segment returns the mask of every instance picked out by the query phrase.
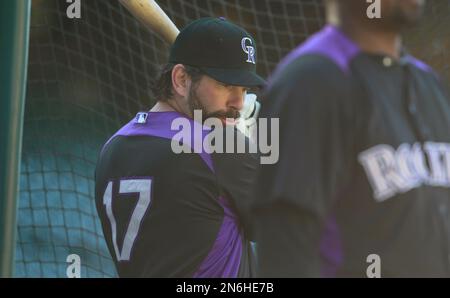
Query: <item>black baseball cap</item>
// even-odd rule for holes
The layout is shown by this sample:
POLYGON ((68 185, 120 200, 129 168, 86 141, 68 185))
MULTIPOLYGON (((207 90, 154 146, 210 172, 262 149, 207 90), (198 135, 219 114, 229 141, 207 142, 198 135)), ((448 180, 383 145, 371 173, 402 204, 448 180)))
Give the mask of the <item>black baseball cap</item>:
POLYGON ((180 32, 171 48, 169 59, 169 63, 178 64, 182 64, 197 67, 207 75, 220 82, 230 85, 249 87, 263 87, 266 81, 256 74, 256 45, 252 36, 242 28, 230 22, 224 18, 209 18, 202 18, 194 21, 189 24, 180 32))

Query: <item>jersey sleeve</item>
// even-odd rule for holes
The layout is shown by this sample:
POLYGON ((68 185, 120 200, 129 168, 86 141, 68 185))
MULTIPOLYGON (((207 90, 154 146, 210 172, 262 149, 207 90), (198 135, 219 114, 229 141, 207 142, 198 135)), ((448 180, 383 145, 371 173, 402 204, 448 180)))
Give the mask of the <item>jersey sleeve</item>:
MULTIPOLYGON (((251 240, 253 236, 251 224, 248 216, 250 207, 254 199, 253 192, 253 187, 256 182, 257 169, 259 164, 258 153, 250 153, 248 149, 245 153, 216 153, 212 154, 213 161, 218 184, 221 193, 229 199, 230 203, 237 214, 241 225, 244 229, 247 238, 251 240)), ((237 142, 238 138, 244 139, 246 148, 250 148, 249 139, 235 129, 235 139, 233 152, 238 152, 237 147, 237 142)), ((225 143, 226 139, 224 135, 225 143)))
POLYGON ((319 239, 323 224, 340 190, 348 181, 352 170, 354 143, 354 122, 352 101, 354 100, 348 77, 334 64, 323 57, 311 55, 298 58, 277 75, 271 82, 263 98, 261 118, 279 118, 279 161, 272 165, 261 165, 257 186, 255 202, 253 208, 262 274, 266 276, 315 276, 319 274, 318 261, 319 239))

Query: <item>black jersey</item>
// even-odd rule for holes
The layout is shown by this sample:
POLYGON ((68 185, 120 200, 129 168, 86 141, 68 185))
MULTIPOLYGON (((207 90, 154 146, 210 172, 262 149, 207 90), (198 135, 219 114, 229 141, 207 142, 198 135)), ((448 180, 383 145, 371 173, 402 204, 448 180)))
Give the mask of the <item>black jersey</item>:
POLYGON ((381 277, 394 276, 450 276, 450 103, 448 95, 440 80, 430 67, 406 54, 397 60, 390 57, 365 53, 337 27, 327 26, 294 51, 282 62, 270 81, 264 99, 260 117, 266 118, 275 117, 280 119, 280 159, 276 165, 263 165, 257 186, 258 200, 254 206, 257 224, 256 228, 262 276, 366 276, 369 255, 379 255, 381 277))
MULTIPOLYGON (((255 173, 257 159, 252 154, 208 154, 204 152, 194 153, 174 153, 172 142, 181 142, 176 136, 180 129, 171 130, 174 119, 180 119, 191 126, 191 130, 198 124, 176 112, 141 113, 121 129, 105 144, 100 155, 96 170, 96 204, 107 244, 115 262, 120 277, 250 277, 254 271, 248 233, 240 217, 250 198, 249 186, 255 173)), ((192 130, 192 139, 183 139, 183 145, 193 148, 198 137, 192 130)))

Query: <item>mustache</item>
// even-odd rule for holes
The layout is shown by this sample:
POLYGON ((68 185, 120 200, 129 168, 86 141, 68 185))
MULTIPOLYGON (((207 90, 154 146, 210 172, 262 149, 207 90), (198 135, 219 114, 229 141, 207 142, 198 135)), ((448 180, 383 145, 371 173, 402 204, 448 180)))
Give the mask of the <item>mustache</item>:
POLYGON ((238 110, 234 109, 228 109, 230 110, 222 111, 218 111, 206 114, 207 118, 227 118, 236 119, 240 117, 240 113, 238 110))

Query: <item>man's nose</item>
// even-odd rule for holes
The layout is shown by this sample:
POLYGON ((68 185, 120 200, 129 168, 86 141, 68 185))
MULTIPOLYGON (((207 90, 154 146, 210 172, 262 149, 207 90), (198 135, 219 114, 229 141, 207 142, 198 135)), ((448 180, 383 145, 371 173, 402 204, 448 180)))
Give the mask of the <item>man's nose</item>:
POLYGON ((229 95, 229 107, 231 107, 237 110, 241 110, 243 108, 245 92, 240 88, 236 87, 234 89, 233 87, 229 95))

